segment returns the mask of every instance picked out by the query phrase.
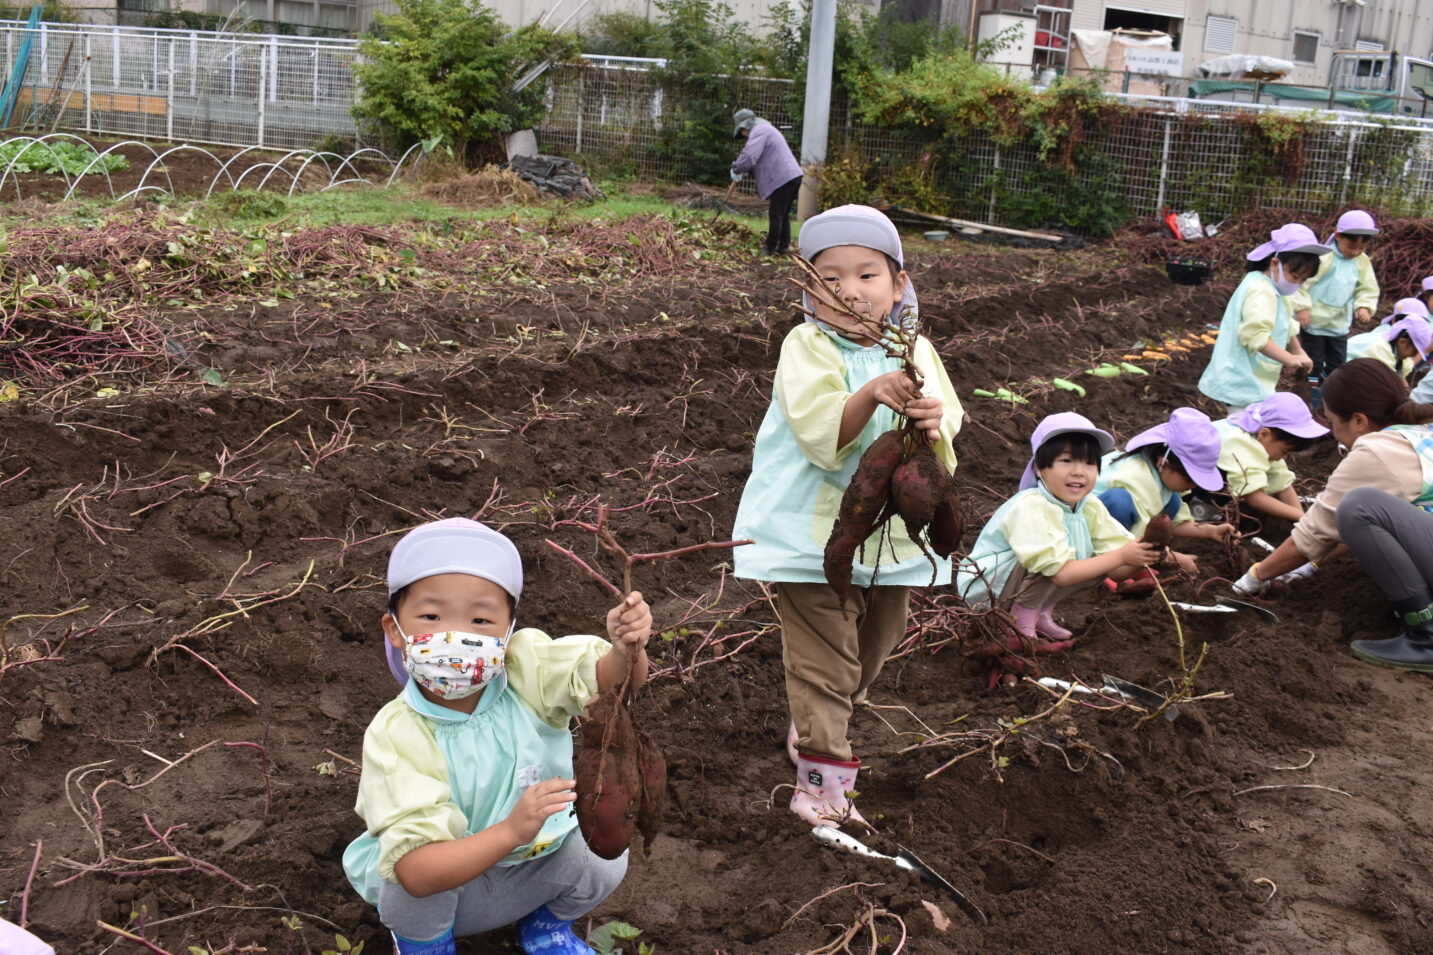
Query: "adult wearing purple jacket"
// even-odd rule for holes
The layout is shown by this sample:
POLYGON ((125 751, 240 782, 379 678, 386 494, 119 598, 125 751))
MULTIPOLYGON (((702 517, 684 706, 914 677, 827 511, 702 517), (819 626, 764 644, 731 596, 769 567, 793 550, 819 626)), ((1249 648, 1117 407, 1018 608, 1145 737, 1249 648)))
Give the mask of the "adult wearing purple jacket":
POLYGON ((739 181, 748 171, 754 175, 758 196, 769 201, 769 229, 765 244, 765 253, 778 255, 786 253, 791 241, 790 213, 797 196, 802 179, 801 167, 781 132, 764 118, 758 117, 749 108, 734 112, 734 139, 746 141, 743 149, 731 167, 732 182, 739 181))

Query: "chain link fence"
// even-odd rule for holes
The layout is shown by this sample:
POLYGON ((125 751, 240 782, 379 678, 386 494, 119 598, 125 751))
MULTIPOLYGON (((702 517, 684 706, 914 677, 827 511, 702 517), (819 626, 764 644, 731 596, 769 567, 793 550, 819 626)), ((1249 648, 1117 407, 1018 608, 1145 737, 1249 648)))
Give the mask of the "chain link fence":
MULTIPOLYGON (((1279 205, 1312 214, 1355 200, 1415 215, 1433 209, 1433 129, 1416 121, 1370 119, 1362 113, 1322 113, 1277 151, 1258 141, 1262 105, 1123 94, 1131 108, 1112 124, 1089 134, 1074 166, 1059 170, 1029 147, 1001 148, 988 138, 955 144, 930 142, 908 131, 858 123, 841 96, 832 103, 831 160, 854 159, 878 182, 919 180, 951 215, 1005 224, 1034 223, 1053 205, 1099 193, 1116 197, 1126 215, 1150 216, 1165 208, 1194 208, 1207 215, 1227 215, 1253 205, 1279 205)), ((358 137, 351 112, 358 41, 99 25, 43 24, 35 32, 12 124, 24 128, 244 147, 305 148, 329 136, 358 137)), ((801 88, 791 80, 738 76, 711 77, 694 92, 663 75, 660 61, 590 56, 583 63, 554 66, 545 76, 547 113, 538 130, 542 150, 579 159, 603 171, 647 179, 681 179, 689 175, 691 157, 683 154, 683 125, 744 107, 755 110, 799 142, 801 88)), ((20 21, 0 21, 0 50, 9 77, 28 28, 20 21)))
MULTIPOLYGON (((350 112, 354 96, 353 65, 357 56, 356 39, 308 38, 100 25, 43 23, 33 34, 24 76, 10 124, 15 128, 79 131, 107 137, 135 137, 218 145, 281 148, 309 148, 326 136, 355 137, 358 131, 350 112)), ((0 20, 0 43, 6 78, 11 75, 28 29, 24 22, 0 20)))
MULTIPOLYGON (((871 168, 877 180, 900 174, 925 179, 954 216, 1004 224, 1038 218, 1040 208, 1064 199, 1052 189, 1102 189, 1118 196, 1130 215, 1149 216, 1168 208, 1191 208, 1223 217, 1253 205, 1276 205, 1311 214, 1325 214, 1331 206, 1357 201, 1418 215, 1433 209, 1433 129, 1418 121, 1378 120, 1357 113, 1277 111, 1292 116, 1314 116, 1273 162, 1257 141, 1257 116, 1277 108, 1257 104, 1118 95, 1131 108, 1117 122, 1088 136, 1081 157, 1100 156, 1100 162, 1058 171, 1032 147, 1002 148, 988 138, 957 144, 928 142, 909 131, 859 124, 842 98, 832 103, 829 160, 847 156, 871 168)), ((685 158, 669 149, 682 120, 681 92, 664 83, 649 60, 557 66, 548 74, 548 113, 538 132, 543 150, 580 159, 606 171, 650 179, 682 179, 685 158)), ((795 149, 799 140, 798 92, 793 81, 745 77, 723 77, 721 96, 732 109, 749 107, 783 130, 795 149)))

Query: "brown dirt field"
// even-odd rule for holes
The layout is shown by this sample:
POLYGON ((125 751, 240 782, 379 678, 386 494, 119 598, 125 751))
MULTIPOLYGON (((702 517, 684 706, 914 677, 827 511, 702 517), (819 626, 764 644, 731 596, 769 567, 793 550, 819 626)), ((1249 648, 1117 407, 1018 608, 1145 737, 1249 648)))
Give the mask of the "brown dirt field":
MULTIPOLYGON (((227 388, 124 382, 119 395, 45 407, 32 399, 0 405, 0 558, 5 615, 75 613, 61 620, 14 620, 1 678, 0 913, 17 920, 36 855, 28 903, 32 927, 64 953, 140 951, 96 924, 128 925, 165 950, 321 952, 339 931, 374 955, 390 950, 375 915, 345 884, 339 856, 360 828, 345 759, 357 760, 366 721, 395 691, 379 649, 384 566, 393 535, 434 514, 480 516, 513 535, 528 567, 521 620, 559 634, 599 629, 607 594, 543 543, 550 537, 598 560, 589 537, 558 521, 586 516, 595 497, 614 505, 618 536, 645 551, 728 537, 783 334, 794 320, 785 265, 732 257, 604 283, 569 279, 432 293, 411 289, 172 316, 176 333, 209 330, 192 353, 227 377, 227 388), (85 868, 161 856, 146 820, 182 854, 223 870, 127 875, 85 868), (154 651, 176 635, 258 702, 250 703, 188 651, 154 651), (35 661, 74 625, 58 661, 35 661)), ((825 947, 870 906, 894 914, 877 922, 886 954, 906 930, 905 952, 1417 953, 1433 949, 1429 683, 1354 661, 1347 640, 1388 631, 1384 600, 1353 565, 1334 566, 1275 604, 1283 623, 1186 617, 1190 647, 1211 645, 1196 688, 1230 697, 1183 705, 1173 721, 1075 706, 1025 728, 1010 745, 931 774, 961 749, 909 746, 934 732, 992 731, 1051 702, 1030 683, 989 693, 936 633, 890 664, 852 724, 863 810, 883 831, 875 846, 907 845, 984 909, 990 924, 975 926, 938 893, 890 866, 821 849, 784 808, 786 714, 779 637, 758 586, 727 579, 715 557, 639 568, 637 580, 671 640, 653 639, 658 676, 638 701, 638 715, 668 759, 671 811, 651 858, 633 857, 627 881, 593 916, 628 920, 662 953, 797 953, 825 947), (953 922, 940 932, 922 902, 936 903, 953 922), (679 624, 702 595, 712 609, 679 624)), ((1075 372, 1157 333, 1217 321, 1234 276, 1190 290, 1106 247, 1066 253, 918 245, 910 260, 929 336, 941 347, 958 391, 1075 372)), ((1079 378, 1089 396, 1046 390, 1019 410, 969 397, 957 476, 980 519, 1014 490, 1038 416, 1073 407, 1126 437, 1190 402, 1205 353, 1180 354, 1147 377, 1079 378)), ((1119 601, 1088 594, 1062 610, 1080 638, 1046 672, 1095 680, 1104 672, 1165 690, 1180 671, 1172 621, 1158 599, 1119 601)), ((1338 460, 1327 444, 1293 462, 1310 489, 1338 460)), ((503 931, 463 943, 468 955, 516 951, 503 931)), ((1231 574, 1213 549, 1194 547, 1210 573, 1231 574)), ((132 869, 190 868, 158 860, 132 869)))

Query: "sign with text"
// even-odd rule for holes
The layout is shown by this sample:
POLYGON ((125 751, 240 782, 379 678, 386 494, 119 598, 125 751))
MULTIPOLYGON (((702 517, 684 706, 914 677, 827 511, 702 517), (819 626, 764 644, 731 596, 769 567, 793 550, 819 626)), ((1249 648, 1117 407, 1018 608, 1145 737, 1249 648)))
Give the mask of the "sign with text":
POLYGON ((1127 47, 1124 51, 1125 69, 1135 73, 1177 76, 1182 75, 1183 53, 1163 50, 1144 50, 1127 47))

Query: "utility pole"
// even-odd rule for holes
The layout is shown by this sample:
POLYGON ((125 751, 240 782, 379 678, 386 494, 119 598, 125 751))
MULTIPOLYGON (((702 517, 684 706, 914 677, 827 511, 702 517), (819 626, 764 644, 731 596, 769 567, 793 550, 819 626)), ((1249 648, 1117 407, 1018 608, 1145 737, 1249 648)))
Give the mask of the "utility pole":
POLYGON ((813 0, 808 55, 808 66, 800 159, 804 174, 798 198, 798 221, 804 221, 819 212, 820 197, 819 175, 826 160, 829 128, 836 17, 836 0, 813 0))

